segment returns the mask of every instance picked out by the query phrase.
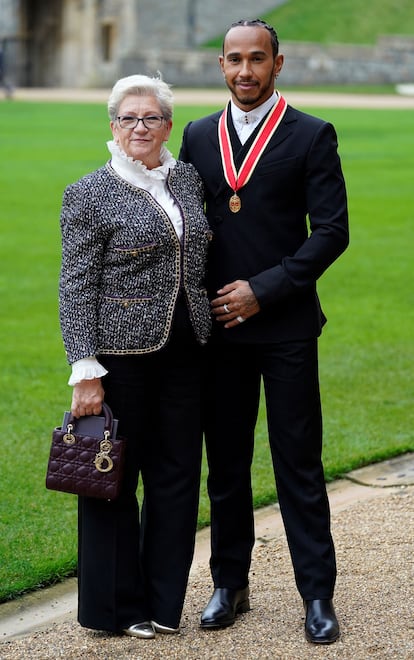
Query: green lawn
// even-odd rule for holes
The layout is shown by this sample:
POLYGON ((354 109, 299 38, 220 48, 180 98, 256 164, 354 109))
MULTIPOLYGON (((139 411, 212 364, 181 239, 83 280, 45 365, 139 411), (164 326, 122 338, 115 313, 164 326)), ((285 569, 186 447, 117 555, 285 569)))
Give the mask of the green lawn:
MULTIPOLYGON (((2 449, 0 493, 0 601, 73 572, 76 564, 76 497, 45 490, 44 479, 52 428, 60 422, 63 410, 69 406, 71 391, 66 384, 69 373, 60 337, 57 313, 57 287, 60 253, 58 216, 64 186, 104 162, 107 157, 105 142, 110 136, 105 108, 98 105, 0 102, 0 137, 3 155, 0 176, 1 191, 0 290, 2 309, 0 328, 0 426, 2 433, 2 449)), ((412 225, 413 221, 412 158, 414 147, 414 117, 411 111, 311 109, 313 113, 333 121, 337 128, 349 196, 352 246, 320 281, 319 291, 329 322, 320 341, 321 384, 325 417, 325 468, 328 481, 355 467, 414 449, 413 381, 412 376, 413 348, 412 225)), ((274 500, 275 494, 263 411, 258 425, 253 480, 256 506, 274 500)), ((170 149, 177 154, 185 122, 216 108, 177 107, 170 149)), ((208 523, 208 504, 203 484, 200 512, 200 525, 208 523)))
MULTIPOLYGON (((378 38, 384 35, 403 35, 412 37, 414 33, 414 3, 410 0, 374 0, 369 3, 362 3, 358 0, 328 0, 311 0, 289 0, 273 10, 259 16, 275 28, 278 34, 283 52, 283 43, 287 41, 310 42, 317 42, 323 44, 341 43, 362 44, 371 45, 377 43, 378 38)), ((222 41, 222 34, 208 43, 208 47, 221 47, 222 41)))

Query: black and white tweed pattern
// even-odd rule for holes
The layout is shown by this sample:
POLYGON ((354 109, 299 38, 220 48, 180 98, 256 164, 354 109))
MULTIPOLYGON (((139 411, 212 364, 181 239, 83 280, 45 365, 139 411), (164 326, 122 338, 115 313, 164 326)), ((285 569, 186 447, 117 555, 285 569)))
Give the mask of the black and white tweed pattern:
POLYGON ((167 185, 181 210, 183 218, 183 238, 181 244, 167 214, 149 193, 128 183, 116 174, 109 163, 66 188, 61 212, 62 258, 59 293, 61 329, 69 363, 85 357, 103 354, 139 354, 157 351, 167 342, 171 328, 175 306, 180 287, 184 288, 196 337, 201 344, 206 343, 211 328, 211 316, 204 281, 206 257, 211 234, 203 210, 203 186, 193 166, 178 161, 175 168, 168 174, 167 185))

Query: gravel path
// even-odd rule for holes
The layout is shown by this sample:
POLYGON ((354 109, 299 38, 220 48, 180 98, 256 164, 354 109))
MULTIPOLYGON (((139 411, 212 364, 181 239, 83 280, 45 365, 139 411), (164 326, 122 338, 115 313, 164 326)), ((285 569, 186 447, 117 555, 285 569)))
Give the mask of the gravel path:
POLYGON ((285 538, 283 533, 255 547, 251 575, 251 611, 238 617, 234 626, 220 631, 201 631, 198 625, 200 612, 210 595, 212 585, 206 565, 191 575, 182 621, 181 634, 174 636, 158 636, 152 640, 141 640, 84 630, 73 620, 53 624, 45 631, 0 643, 0 660, 98 659, 103 660, 175 660, 296 660, 319 659, 364 660, 368 659, 391 660, 414 660, 413 531, 414 507, 414 486, 382 490, 369 500, 352 503, 342 510, 333 513, 332 522, 338 561, 338 577, 335 604, 342 631, 341 639, 335 644, 323 647, 307 644, 303 634, 303 608, 295 587, 285 538))

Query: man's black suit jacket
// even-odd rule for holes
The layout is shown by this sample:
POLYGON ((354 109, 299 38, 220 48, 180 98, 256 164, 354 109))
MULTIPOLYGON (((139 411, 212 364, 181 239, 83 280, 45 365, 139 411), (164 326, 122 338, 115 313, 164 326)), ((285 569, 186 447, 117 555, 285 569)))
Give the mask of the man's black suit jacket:
MULTIPOLYGON (((288 106, 283 119, 266 148, 250 180, 239 192, 242 205, 239 213, 231 213, 228 205, 232 190, 225 181, 218 142, 218 122, 221 111, 186 125, 179 159, 193 163, 202 177, 205 187, 206 210, 213 237, 210 252, 207 278, 210 298, 215 298, 218 288, 237 279, 248 279, 262 310, 235 329, 225 330, 220 323, 215 323, 216 330, 225 340, 257 343, 299 340, 318 336, 325 321, 316 292, 316 281, 348 245, 348 217, 345 185, 338 153, 336 132, 331 124, 288 106)), ((249 139, 242 148, 228 111, 229 129, 236 167, 240 165, 258 130, 249 139)))

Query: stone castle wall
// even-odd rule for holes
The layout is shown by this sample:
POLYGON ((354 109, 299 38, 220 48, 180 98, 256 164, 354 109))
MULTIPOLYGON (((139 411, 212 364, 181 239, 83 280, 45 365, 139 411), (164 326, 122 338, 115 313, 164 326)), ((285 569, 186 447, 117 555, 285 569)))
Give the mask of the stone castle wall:
MULTIPOLYGON (((280 50, 285 55, 285 62, 279 79, 281 85, 296 86, 330 84, 394 84, 414 81, 414 37, 381 37, 375 46, 345 45, 325 45, 297 42, 282 42, 280 50)), ((150 50, 143 54, 124 58, 121 63, 120 75, 129 75, 138 71, 152 76, 159 70, 166 81, 177 86, 199 87, 222 86, 223 80, 218 64, 218 52, 202 50, 194 51, 172 51, 150 50)))
MULTIPOLYGON (((216 0, 133 0, 33 0, 29 3, 18 0, 0 0, 0 45, 3 51, 6 78, 15 86, 83 87, 110 87, 117 78, 137 72, 153 75, 160 71, 166 81, 176 86, 187 87, 223 86, 223 80, 218 65, 218 49, 199 48, 200 44, 220 33, 230 24, 241 17, 254 18, 275 7, 277 0, 256 0, 253 9, 251 0, 238 0, 237 5, 216 0)), ((325 45, 297 42, 285 42, 280 34, 285 61, 280 84, 287 85, 413 83, 414 79, 414 37, 393 36, 380 38, 375 46, 347 45, 325 45)))

